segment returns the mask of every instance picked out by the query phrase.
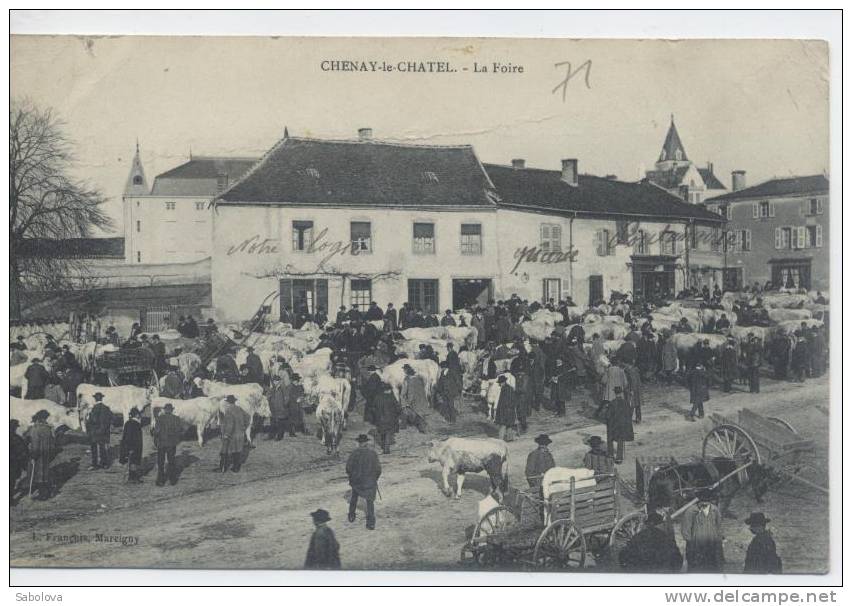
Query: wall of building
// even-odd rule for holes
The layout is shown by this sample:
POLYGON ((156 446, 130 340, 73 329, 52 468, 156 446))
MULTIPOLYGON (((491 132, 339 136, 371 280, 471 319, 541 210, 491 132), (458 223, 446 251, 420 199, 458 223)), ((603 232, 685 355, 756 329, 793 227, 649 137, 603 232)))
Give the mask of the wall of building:
POLYGON ((752 284, 756 282, 763 284, 771 279, 770 259, 811 259, 811 285, 812 289, 827 290, 829 286, 829 200, 827 195, 814 195, 752 200, 745 200, 731 203, 731 219, 727 227, 730 233, 739 230, 751 230, 751 251, 732 251, 730 245, 727 255, 727 267, 743 269, 743 284, 752 284), (796 227, 821 225, 822 246, 797 249, 775 249, 775 228, 785 226, 796 227), (774 216, 765 218, 754 218, 753 202, 770 201, 774 210, 774 216), (822 200, 823 214, 813 215, 809 213, 810 201, 813 197, 822 200))
POLYGON ((208 207, 209 197, 178 197, 140 196, 124 198, 125 262, 131 264, 186 263, 198 261, 211 255, 212 245, 212 226, 211 211, 208 207), (169 209, 166 203, 174 203, 174 209, 169 209))

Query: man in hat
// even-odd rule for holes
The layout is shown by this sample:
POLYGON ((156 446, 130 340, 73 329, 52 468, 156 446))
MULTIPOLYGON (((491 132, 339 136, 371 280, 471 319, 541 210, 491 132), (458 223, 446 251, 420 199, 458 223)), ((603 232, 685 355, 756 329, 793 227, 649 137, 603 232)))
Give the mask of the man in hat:
POLYGON ((270 412, 270 431, 267 438, 279 441, 283 439, 287 414, 286 405, 286 389, 281 383, 280 376, 274 375, 271 378, 271 384, 268 395, 268 399, 270 412))
POLYGON ((787 373, 791 351, 790 340, 783 327, 778 329, 777 333, 771 344, 770 352, 770 356, 774 369, 775 380, 783 380, 787 379, 787 373))
POLYGON ((301 377, 298 373, 294 373, 291 379, 291 383, 285 389, 285 412, 284 425, 290 437, 295 437, 297 430, 306 435, 308 434, 307 428, 305 422, 303 406, 305 399, 305 392, 301 377))
POLYGON ((379 373, 377 366, 373 364, 369 364, 366 368, 368 375, 362 383, 360 389, 365 401, 363 418, 365 422, 376 425, 376 414, 375 399, 381 389, 383 382, 379 373))
MULTIPOLYGON (((173 414, 174 406, 170 403, 166 403, 156 420, 152 433, 155 447, 157 451, 157 464, 158 472, 156 482, 156 486, 165 486, 166 477, 172 486, 177 483, 176 454, 176 448, 182 438, 182 430, 180 418, 173 414)), ((204 430, 199 427, 198 431, 204 430)))
POLYGON ((747 550, 743 572, 751 574, 782 574, 782 562, 776 551, 776 544, 766 527, 770 520, 761 512, 751 514, 745 521, 754 536, 747 550))
POLYGON ((618 556, 620 566, 626 571, 632 572, 659 573, 673 573, 680 572, 683 562, 683 557, 675 542, 674 537, 663 529, 664 519, 658 512, 651 512, 647 517, 641 530, 631 538, 627 544, 620 552, 618 556))
POLYGON ((809 367, 809 348, 805 338, 801 331, 796 331, 796 342, 791 354, 791 369, 796 382, 804 382, 805 377, 809 367))
POLYGON ((554 458, 548 448, 552 441, 547 434, 539 434, 533 441, 539 446, 529 454, 527 458, 525 470, 525 475, 530 487, 536 489, 540 492, 542 480, 544 473, 555 466, 554 458))
POLYGON ((236 398, 232 395, 227 395, 220 412, 220 426, 221 442, 219 471, 224 472, 231 468, 233 472, 239 472, 242 464, 242 457, 246 441, 246 430, 251 423, 251 419, 246 411, 236 405, 236 398))
POLYGON ((356 518, 356 509, 359 496, 365 498, 367 514, 366 525, 368 530, 374 530, 376 522, 374 504, 378 488, 377 483, 382 471, 378 456, 374 450, 368 446, 369 438, 366 434, 360 434, 356 439, 359 445, 351 454, 346 465, 346 471, 351 489, 348 518, 349 522, 354 522, 356 518))
POLYGON ((29 448, 25 439, 16 433, 20 422, 16 419, 10 419, 9 425, 10 429, 9 448, 10 446, 10 470, 9 474, 10 484, 10 505, 13 504, 16 491, 16 486, 19 479, 27 467, 30 457, 29 448))
POLYGON ((709 376, 703 364, 698 363, 694 368, 690 370, 687 376, 687 383, 690 393, 691 410, 688 414, 688 419, 695 422, 696 412, 699 419, 704 417, 704 403, 710 399, 709 392, 709 376))
POLYGON ((560 358, 555 358, 556 375, 552 380, 551 391, 551 400, 557 416, 564 417, 566 413, 566 402, 571 400, 574 380, 575 367, 570 364, 565 362, 560 358))
POLYGON ((723 392, 728 393, 731 391, 733 382, 735 381, 739 373, 737 354, 735 346, 736 342, 733 336, 728 336, 721 353, 721 374, 723 385, 723 392))
POLYGON ((40 410, 32 416, 32 423, 25 433, 23 438, 28 442, 29 450, 29 455, 32 461, 32 472, 31 485, 36 492, 38 500, 47 500, 51 495, 51 484, 50 463, 57 451, 52 426, 47 423, 49 416, 48 410, 40 410))
POLYGON ((263 365, 260 357, 255 352, 254 348, 250 346, 247 349, 248 353, 245 364, 248 369, 248 382, 263 385, 265 382, 263 365))
POLYGON ((231 384, 239 383, 240 372, 235 360, 230 351, 226 351, 217 357, 216 362, 216 367, 215 376, 216 380, 231 384))
POLYGON ((400 429, 399 421, 402 409, 394 394, 391 385, 380 380, 372 401, 372 422, 376 427, 383 454, 390 454, 390 446, 393 441, 393 437, 400 429))
POLYGON ((433 400, 433 404, 436 410, 450 423, 454 423, 458 414, 457 403, 462 393, 462 377, 460 373, 454 369, 449 367, 448 361, 446 360, 439 364, 440 369, 438 378, 434 387, 433 400))
POLYGON ((610 362, 608 358, 603 356, 597 361, 600 368, 601 398, 600 402, 595 412, 595 416, 600 418, 605 408, 615 399, 616 395, 615 388, 619 387, 619 393, 623 392, 627 385, 627 379, 623 369, 619 366, 610 362))
POLYGON ((120 444, 120 458, 119 460, 121 464, 128 463, 128 482, 135 483, 142 483, 141 472, 141 462, 143 443, 141 425, 141 413, 138 408, 134 406, 129 412, 129 418, 124 425, 122 437, 120 444))
POLYGON ((688 572, 722 572, 724 563, 723 550, 722 517, 718 508, 712 501, 713 496, 711 490, 700 490, 697 496, 698 501, 686 510, 681 521, 681 532, 686 544, 686 556, 688 568, 688 572))
POLYGON ((583 466, 588 469, 592 470, 597 474, 604 474, 613 473, 614 469, 614 461, 605 448, 603 439, 600 436, 594 435, 584 439, 584 443, 590 447, 590 450, 584 455, 583 466))
POLYGON ((40 358, 33 358, 24 375, 27 381, 27 390, 24 399, 43 399, 45 396, 45 389, 50 379, 50 375, 41 362, 40 358))
POLYGON ((202 385, 203 385, 203 381, 202 377, 198 376, 193 378, 190 388, 189 397, 191 399, 205 396, 202 385))
POLYGON ((426 394, 425 383, 423 377, 419 376, 413 368, 409 364, 405 364, 403 368, 405 375, 402 386, 400 390, 400 403, 403 409, 403 417, 406 423, 415 425, 421 433, 425 431, 422 415, 428 409, 429 405, 426 394))
POLYGON ((14 349, 20 351, 24 351, 28 349, 23 335, 18 335, 15 343, 10 344, 10 349, 14 349))
POLYGON ((514 390, 508 382, 506 375, 504 374, 498 377, 497 381, 500 388, 499 396, 495 412, 495 422, 499 427, 498 438, 506 441, 511 441, 512 437, 517 421, 515 398, 514 390))
POLYGON ((329 513, 323 509, 318 509, 311 513, 315 529, 311 537, 305 563, 305 569, 329 570, 341 568, 339 553, 339 545, 332 530, 326 525, 331 519, 329 513))
POLYGON ((623 463, 625 448, 625 442, 634 440, 632 420, 632 410, 622 395, 622 390, 621 386, 614 386, 614 398, 609 404, 606 421, 607 427, 607 440, 609 453, 615 452, 615 464, 623 463))
POLYGON ((760 369, 763 359, 763 349, 758 338, 753 332, 749 332, 747 342, 743 352, 748 373, 750 393, 760 393, 760 369))
POLYGON ((91 457, 91 465, 88 470, 94 470, 100 468, 108 468, 110 464, 110 434, 113 417, 112 410, 103 402, 104 396, 101 392, 96 392, 93 396, 95 403, 89 413, 86 425, 86 430, 90 441, 91 457))

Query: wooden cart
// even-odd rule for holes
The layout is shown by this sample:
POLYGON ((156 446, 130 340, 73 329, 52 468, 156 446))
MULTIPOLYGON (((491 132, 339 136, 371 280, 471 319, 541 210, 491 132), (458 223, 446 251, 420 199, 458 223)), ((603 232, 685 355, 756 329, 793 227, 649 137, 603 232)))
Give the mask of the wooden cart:
POLYGON ((96 357, 96 363, 95 372, 105 374, 111 386, 126 385, 136 385, 141 387, 158 386, 158 377, 156 372, 154 354, 146 347, 132 349, 125 349, 112 352, 104 352, 100 358, 96 357))
POLYGON ((608 546, 611 533, 619 519, 619 490, 616 474, 600 474, 588 479, 575 479, 559 480, 559 486, 551 485, 546 498, 511 488, 504 497, 501 505, 492 509, 482 517, 462 551, 462 561, 473 560, 481 566, 559 569, 563 570, 582 569, 585 565, 588 552, 592 552, 597 560, 608 546))

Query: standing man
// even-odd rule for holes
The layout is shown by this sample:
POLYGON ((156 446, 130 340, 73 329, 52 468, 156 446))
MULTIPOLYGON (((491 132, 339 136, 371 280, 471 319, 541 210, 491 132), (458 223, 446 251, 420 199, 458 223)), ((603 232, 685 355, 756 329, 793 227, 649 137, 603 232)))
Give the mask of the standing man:
POLYGON ((620 566, 627 572, 675 573, 680 572, 683 562, 683 557, 672 536, 663 529, 664 519, 658 512, 651 512, 646 518, 643 529, 633 536, 618 556, 620 566))
POLYGON ((663 335, 660 348, 661 364, 663 375, 667 384, 671 385, 674 375, 678 368, 679 364, 679 359, 677 349, 669 335, 663 335))
POLYGON ((739 373, 737 354, 735 347, 735 337, 729 336, 726 341, 721 353, 721 371, 723 386, 723 391, 727 393, 731 392, 733 382, 737 377, 739 373))
POLYGON ((792 350, 791 359, 791 368, 796 381, 800 383, 804 381, 809 364, 808 360, 809 356, 809 349, 805 337, 797 330, 796 343, 792 350))
POLYGON ((51 376, 42 364, 40 358, 34 358, 25 372, 24 376, 27 381, 27 390, 24 399, 43 399, 45 396, 45 389, 51 376))
POLYGON ((422 417, 423 412, 427 410, 429 405, 426 393, 424 379, 418 375, 410 365, 406 364, 402 367, 406 375, 400 390, 400 403, 403 409, 403 418, 406 423, 415 425, 421 433, 425 431, 425 423, 422 417))
POLYGON ((609 402, 613 401, 616 396, 616 388, 618 388, 618 393, 622 393, 627 385, 627 379, 623 369, 617 365, 613 364, 605 357, 600 357, 599 362, 601 369, 601 377, 600 381, 602 386, 601 396, 601 400, 595 413, 595 417, 600 417, 602 412, 609 402))
POLYGON ((544 473, 555 466, 555 462, 551 452, 549 451, 548 446, 552 441, 547 434, 540 434, 533 441, 539 446, 529 454, 526 462, 525 473, 526 478, 530 487, 536 489, 537 493, 541 496, 542 480, 544 473))
POLYGON ((388 303, 384 316, 384 320, 383 331, 387 333, 390 332, 396 332, 398 327, 397 312, 392 303, 388 303))
POLYGON ((457 370, 461 375, 462 369, 459 354, 455 351, 453 342, 448 342, 446 346, 447 349, 446 360, 449 368, 457 370))
POLYGON ((232 395, 227 395, 220 413, 220 427, 221 439, 220 462, 219 470, 224 473, 230 468, 235 472, 239 472, 242 464, 242 456, 245 445, 246 431, 251 421, 248 413, 236 405, 236 398, 232 395))
POLYGON ((26 469, 30 458, 30 453, 26 440, 16 433, 20 422, 16 419, 10 419, 10 436, 9 440, 10 456, 9 460, 10 464, 10 470, 9 474, 10 484, 10 505, 13 504, 18 480, 26 469))
POLYGON ((779 328, 776 337, 773 339, 771 347, 771 359, 773 364, 775 377, 776 380, 783 380, 787 378, 787 371, 790 353, 790 341, 786 334, 786 332, 783 328, 779 328))
POLYGON ((305 435, 309 434, 308 433, 305 422, 303 406, 305 395, 305 391, 299 374, 294 374, 290 385, 285 390, 285 422, 286 428, 290 437, 295 437, 297 429, 305 435))
POLYGON ((86 427, 90 443, 92 465, 88 469, 93 470, 100 468, 107 469, 110 465, 110 432, 113 418, 112 411, 103 403, 104 395, 100 392, 96 392, 93 396, 95 403, 88 416, 86 427))
POLYGON ((157 451, 157 474, 156 485, 160 487, 164 486, 167 478, 172 486, 177 483, 176 454, 176 448, 180 441, 182 434, 180 419, 173 414, 174 406, 170 403, 166 403, 158 417, 152 432, 155 447, 157 451))
POLYGON ((615 453, 615 464, 623 463, 624 456, 625 442, 634 440, 632 420, 632 410, 621 394, 623 389, 619 386, 614 386, 614 398, 610 401, 607 413, 607 431, 608 453, 615 453), (617 444, 617 451, 613 446, 617 444))
POLYGON ((498 437, 506 442, 511 441, 512 437, 511 434, 515 428, 517 420, 514 391, 507 381, 506 375, 500 375, 497 380, 500 387, 500 392, 496 408, 495 417, 495 422, 499 427, 499 432, 498 437))
POLYGON ((743 572, 749 574, 782 574, 782 562, 776 551, 776 544, 766 526, 770 521, 761 511, 750 515, 745 521, 754 536, 747 550, 743 572))
POLYGON ((164 343, 160 339, 159 334, 154 334, 149 346, 154 356, 155 368, 160 375, 167 368, 166 357, 166 348, 164 343))
POLYGON ((748 372, 750 393, 760 393, 760 368, 763 356, 763 349, 758 338, 753 332, 749 332, 748 336, 748 340, 745 351, 745 361, 748 372))
POLYGON ((248 373, 247 382, 252 383, 256 383, 263 386, 265 382, 263 364, 260 357, 255 353, 254 348, 250 346, 247 348, 248 354, 245 363, 248 369, 248 373))
POLYGON ((642 405, 642 381, 640 372, 635 365, 624 363, 623 368, 627 379, 626 400, 633 413, 636 424, 641 423, 642 419, 641 407, 642 405))
POLYGON ((141 413, 135 405, 129 412, 129 418, 124 425, 122 438, 120 444, 120 458, 119 460, 121 464, 128 463, 128 482, 133 483, 142 483, 141 472, 141 460, 143 444, 141 425, 141 413))
POLYGON ((305 569, 330 570, 341 569, 339 554, 339 545, 332 530, 326 525, 331 519, 329 513, 323 509, 318 509, 310 514, 314 523, 315 529, 311 537, 305 563, 305 569))
POLYGON ((45 410, 39 410, 32 418, 32 424, 27 430, 24 436, 29 445, 29 455, 32 461, 32 472, 31 485, 37 493, 37 500, 46 500, 51 497, 52 488, 51 484, 50 463, 56 452, 56 445, 52 426, 47 423, 50 414, 45 410))
POLYGON ((717 506, 711 502, 712 494, 705 489, 698 493, 698 502, 686 510, 681 521, 681 531, 686 544, 686 556, 688 567, 688 572, 722 572, 724 562, 722 540, 723 540, 721 515, 717 506))
POLYGON ((687 378, 687 382, 690 394, 691 411, 688 414, 688 419, 695 422, 696 412, 699 419, 704 417, 704 403, 710 399, 709 392, 709 377, 703 365, 698 363, 693 369, 689 371, 687 378))
POLYGON ((393 436, 400 430, 399 420, 402 409, 393 392, 392 387, 388 384, 379 380, 379 384, 373 396, 372 404, 373 416, 373 421, 379 436, 379 441, 383 454, 390 454, 390 446, 393 441, 393 436))
POLYGON ((363 418, 366 423, 376 425, 378 419, 375 402, 375 399, 382 388, 383 382, 379 373, 376 365, 370 363, 367 367, 368 376, 361 383, 360 389, 365 401, 364 407, 363 418))
POLYGON ((286 390, 282 384, 279 376, 273 374, 268 398, 270 413, 270 431, 268 439, 282 440, 285 428, 284 427, 287 414, 286 405, 286 390))
POLYGON ((516 412, 518 420, 519 433, 522 434, 526 432, 528 426, 527 421, 531 413, 533 395, 531 380, 524 367, 516 373, 515 401, 516 403, 516 412))
POLYGON ((375 451, 368 446, 369 438, 366 434, 360 434, 356 440, 359 445, 351 454, 346 465, 346 471, 351 489, 348 517, 349 522, 354 522, 356 518, 356 509, 359 496, 365 499, 367 512, 366 527, 369 531, 375 529, 376 521, 374 507, 374 503, 378 489, 377 483, 382 471, 380 462, 375 451))
POLYGON ((583 440, 591 449, 584 455, 583 466, 587 469, 593 470, 597 474, 609 474, 614 472, 614 461, 603 446, 604 442, 600 436, 593 435, 583 440))

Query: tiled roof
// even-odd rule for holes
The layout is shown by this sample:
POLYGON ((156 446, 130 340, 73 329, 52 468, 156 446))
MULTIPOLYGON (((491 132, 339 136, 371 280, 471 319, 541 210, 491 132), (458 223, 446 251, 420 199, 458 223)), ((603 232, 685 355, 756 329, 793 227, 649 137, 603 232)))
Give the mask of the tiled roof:
POLYGON ((218 180, 220 176, 227 175, 229 186, 238 180, 257 162, 259 158, 241 157, 202 157, 196 156, 189 161, 157 176, 150 195, 157 196, 207 196, 212 197, 219 193, 218 186, 218 180))
POLYGON ((664 142, 661 154, 660 161, 684 161, 688 160, 686 153, 676 128, 672 116, 671 124, 664 142), (680 152, 680 157, 677 153, 678 149, 680 152))
POLYGON ((562 180, 560 171, 536 169, 516 169, 507 166, 486 164, 485 168, 496 188, 502 205, 542 209, 561 212, 603 216, 620 215, 627 217, 649 217, 663 221, 671 219, 691 219, 716 223, 723 221, 722 217, 699 206, 688 204, 649 182, 631 183, 589 175, 580 175, 576 187, 562 180))
POLYGON ((74 238, 61 240, 47 239, 28 239, 23 241, 22 245, 15 249, 12 253, 25 257, 45 257, 90 259, 107 258, 124 259, 124 245, 125 241, 123 237, 114 237, 112 238, 74 238))
POLYGON ((428 146, 390 143, 373 140, 339 141, 287 137, 274 146, 243 179, 217 198, 217 205, 228 203, 392 206, 494 207, 492 187, 471 146, 428 146))
POLYGON ((681 166, 672 170, 658 171, 646 171, 646 178, 653 183, 664 189, 674 189, 679 187, 686 173, 689 169, 689 166, 681 166))
POLYGON ((701 176, 706 188, 710 190, 727 189, 724 185, 715 175, 710 168, 699 168, 697 169, 701 176))
POLYGON ((706 202, 713 202, 732 201, 744 199, 766 198, 823 193, 827 193, 829 189, 829 180, 824 174, 772 179, 757 185, 733 192, 727 193, 707 200, 706 202))

